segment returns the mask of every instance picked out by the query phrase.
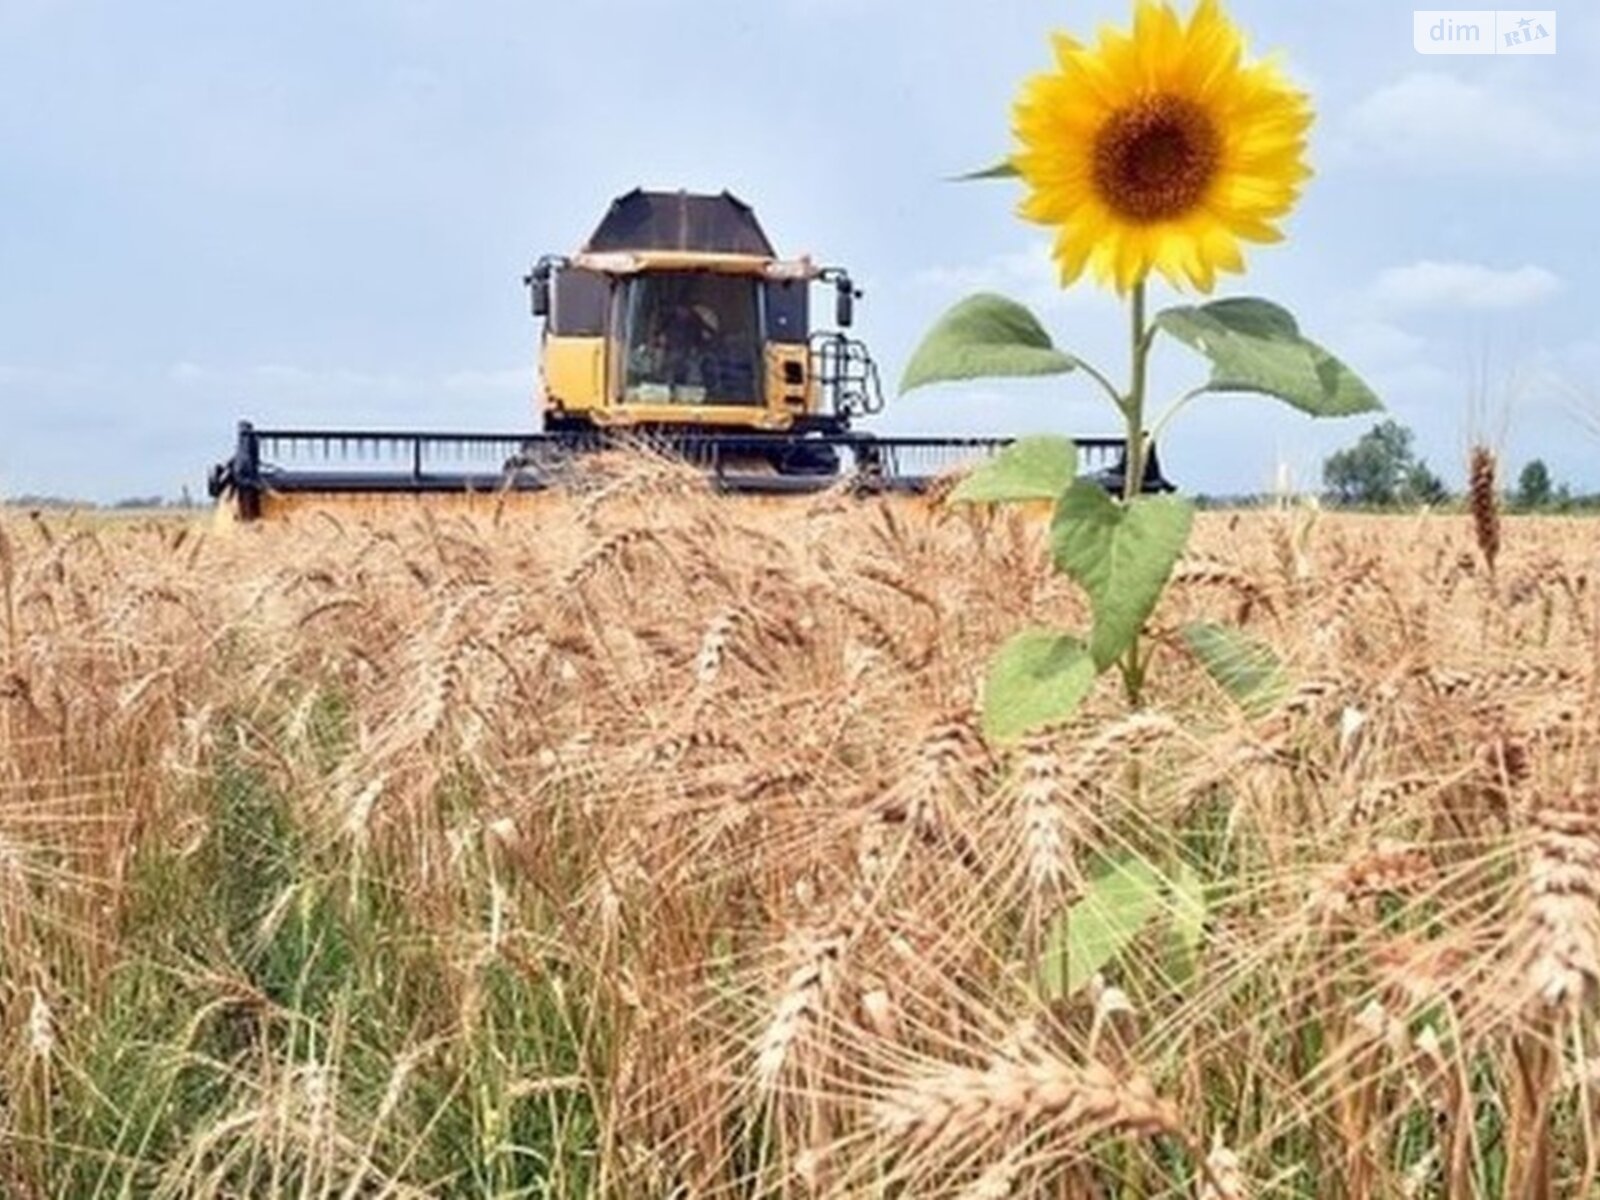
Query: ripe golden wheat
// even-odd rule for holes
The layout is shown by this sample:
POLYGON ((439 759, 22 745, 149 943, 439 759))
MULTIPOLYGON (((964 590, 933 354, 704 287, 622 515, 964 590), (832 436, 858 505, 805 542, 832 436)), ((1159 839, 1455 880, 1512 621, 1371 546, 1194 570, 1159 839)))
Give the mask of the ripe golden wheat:
POLYGON ((1077 719, 1011 747, 986 742, 978 713, 986 662, 1003 639, 1030 623, 1084 629, 1083 598, 1045 568, 1045 529, 1027 514, 827 497, 771 506, 720 501, 668 464, 620 462, 602 485, 539 510, 301 514, 292 525, 213 532, 181 523, 0 520, 0 1194, 393 1195, 1276 1197, 1586 1195, 1600 1156, 1600 841, 1593 536, 1585 523, 1503 517, 1485 501, 1463 517, 1207 516, 1153 624, 1153 686, 1137 714, 1105 680, 1077 719), (1173 949, 1179 913, 1158 916, 1091 981, 1047 986, 1039 964, 1060 952, 1061 921, 1113 859, 1132 853, 1195 877, 1205 898, 1191 953, 1173 949), (1242 625, 1282 659, 1286 686, 1269 706, 1239 707, 1188 654, 1179 631, 1193 619, 1242 625))

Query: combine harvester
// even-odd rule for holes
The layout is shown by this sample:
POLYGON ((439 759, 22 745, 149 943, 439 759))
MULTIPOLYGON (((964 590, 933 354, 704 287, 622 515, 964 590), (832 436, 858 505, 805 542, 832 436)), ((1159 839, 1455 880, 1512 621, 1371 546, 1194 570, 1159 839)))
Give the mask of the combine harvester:
MULTIPOLYGON (((734 197, 636 191, 617 199, 586 245, 572 257, 544 257, 526 278, 535 317, 543 319, 539 433, 480 433, 265 429, 241 421, 234 456, 212 469, 208 490, 234 518, 247 521, 278 517, 298 507, 393 496, 516 496, 584 486, 586 460, 602 450, 641 446, 689 461, 705 471, 713 488, 724 493, 806 494, 842 484, 863 494, 922 492, 934 478, 1007 445, 1005 438, 878 436, 851 428, 857 419, 882 410, 879 373, 865 345, 848 334, 859 293, 845 270, 779 258, 750 208, 734 197), (812 330, 811 292, 819 284, 833 289, 837 330, 812 330)), ((1120 491, 1125 447, 1121 438, 1077 440, 1085 461, 1107 485, 1120 491)), ((1145 490, 1170 491, 1151 452, 1145 490)))

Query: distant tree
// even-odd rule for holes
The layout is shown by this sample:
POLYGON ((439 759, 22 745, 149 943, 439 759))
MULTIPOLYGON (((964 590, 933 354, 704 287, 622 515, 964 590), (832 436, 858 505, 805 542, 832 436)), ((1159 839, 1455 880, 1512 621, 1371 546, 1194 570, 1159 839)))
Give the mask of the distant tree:
POLYGON ((1446 502, 1450 495, 1446 485, 1428 466, 1425 460, 1419 460, 1410 466, 1407 471, 1399 500, 1409 504, 1436 505, 1446 502))
POLYGON ((0 502, 11 507, 30 510, 63 509, 94 507, 91 502, 61 496, 32 494, 24 494, 8 498, 0 502))
POLYGON ((1556 496, 1548 468, 1541 459, 1534 459, 1525 465, 1520 474, 1517 488, 1516 501, 1519 507, 1536 510, 1549 507, 1556 496))
POLYGON ((1440 477, 1415 452, 1413 431, 1391 418, 1382 422, 1362 436, 1355 445, 1332 455, 1323 463, 1323 482, 1339 503, 1378 507, 1443 503, 1449 498, 1448 489, 1440 477))
POLYGON ((1324 461, 1323 472, 1324 483, 1341 503, 1380 506, 1392 506, 1411 485, 1425 482, 1412 476, 1418 465, 1414 454, 1414 432, 1392 419, 1382 422, 1362 436, 1354 446, 1337 452, 1324 461))

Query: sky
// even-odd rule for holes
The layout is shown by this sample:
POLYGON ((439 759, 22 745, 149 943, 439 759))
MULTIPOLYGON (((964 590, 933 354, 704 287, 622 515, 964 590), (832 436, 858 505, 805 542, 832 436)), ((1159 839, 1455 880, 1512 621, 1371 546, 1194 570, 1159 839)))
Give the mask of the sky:
MULTIPOLYGON (((1050 32, 1126 22, 1129 0, 566 0, 283 0, 255 5, 145 0, 0 0, 0 494, 65 493, 98 500, 202 490, 207 466, 229 452, 235 423, 501 430, 531 428, 537 331, 518 278, 538 254, 576 250, 614 196, 637 186, 732 191, 754 205, 779 250, 849 265, 866 293, 857 321, 892 386, 924 330, 972 290, 1001 291, 1033 306, 1062 347, 1125 374, 1125 317, 1114 296, 1084 284, 1063 292, 1048 261, 1048 232, 1017 218, 1018 184, 947 182, 1010 152, 1010 109, 1022 79, 1050 66, 1050 32)), ((1387 0, 1232 0, 1255 52, 1275 51, 1314 99, 1313 179, 1281 245, 1250 250, 1248 275, 1227 278, 1217 295, 1263 294, 1295 310, 1304 329, 1366 376, 1442 476, 1456 483, 1473 440, 1496 445, 1512 470, 1537 455, 1574 488, 1600 489, 1600 4, 1560 9, 1555 56, 1421 56, 1412 45, 1412 7, 1387 0)), ((1262 398, 1225 397, 1185 409, 1161 446, 1166 472, 1189 491, 1265 490, 1286 469, 1299 486, 1316 487, 1322 457, 1359 436, 1372 420, 1313 421, 1262 398)), ((894 398, 872 427, 887 432, 1114 433, 1116 420, 1087 380, 1071 377, 932 389, 894 398)), ((1152 397, 1178 396, 1205 376, 1203 364, 1177 345, 1157 352, 1152 397)))

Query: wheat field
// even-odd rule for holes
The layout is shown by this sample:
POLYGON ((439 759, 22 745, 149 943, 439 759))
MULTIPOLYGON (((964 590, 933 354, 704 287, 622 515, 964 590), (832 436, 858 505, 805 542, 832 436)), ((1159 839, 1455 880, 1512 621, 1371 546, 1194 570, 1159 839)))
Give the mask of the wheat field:
POLYGON ((1085 628, 1085 605, 1070 583, 1046 571, 1045 529, 1027 514, 824 496, 767 507, 726 502, 664 466, 631 465, 599 489, 540 510, 311 512, 280 528, 9 517, 0 524, 0 1194, 10 1197, 614 1196, 619 1197, 1541 1197, 1594 1195, 1600 1186, 1600 781, 1596 774, 1597 539, 1583 520, 1507 519, 1488 560, 1468 516, 1355 517, 1304 509, 1206 516, 1153 625, 1159 650, 1144 708, 1132 712, 1108 679, 1072 723, 1016 745, 987 745, 977 715, 984 665, 998 644, 1027 624, 1085 628), (1132 855, 1182 884, 1090 978, 1063 978, 1059 936, 1093 881, 1132 855), (1287 684, 1265 705, 1240 706, 1194 661, 1176 630, 1201 619, 1245 628, 1280 657, 1287 684))

